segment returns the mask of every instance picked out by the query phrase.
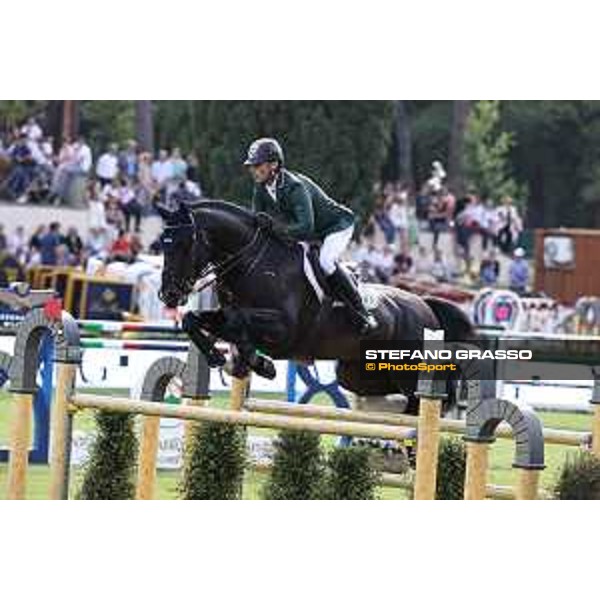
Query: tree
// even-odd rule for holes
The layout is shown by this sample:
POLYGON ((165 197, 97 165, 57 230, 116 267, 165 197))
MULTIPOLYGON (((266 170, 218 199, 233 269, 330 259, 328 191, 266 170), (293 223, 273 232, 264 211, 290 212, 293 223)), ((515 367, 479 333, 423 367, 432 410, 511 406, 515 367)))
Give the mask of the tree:
POLYGON ((482 198, 492 198, 497 200, 505 195, 514 196, 518 201, 524 198, 517 196, 519 189, 510 172, 509 152, 515 143, 513 134, 500 130, 500 101, 480 101, 475 104, 467 121, 464 138, 464 169, 467 186, 474 189, 482 198))
POLYGON ((407 107, 407 101, 401 100, 395 101, 395 124, 397 173, 399 179, 413 187, 412 143, 411 136, 411 132, 407 107))
POLYGON ((463 151, 464 136, 472 104, 472 101, 466 100, 457 100, 453 102, 453 108, 452 125, 450 141, 448 167, 448 182, 450 187, 455 194, 460 195, 464 194, 463 151))
POLYGON ((191 103, 187 101, 156 102, 157 139, 161 145, 180 145, 184 151, 194 150, 198 153, 203 186, 210 196, 248 204, 252 193, 252 183, 242 165, 247 147, 254 138, 265 136, 277 137, 283 143, 289 168, 303 172, 317 181, 332 196, 364 213, 370 212, 372 200, 371 194, 373 183, 378 180, 391 143, 394 119, 394 103, 385 101, 199 101, 191 103))
POLYGON ((135 101, 135 136, 140 149, 147 152, 153 153, 154 149, 154 137, 153 112, 152 101, 148 100, 135 101))

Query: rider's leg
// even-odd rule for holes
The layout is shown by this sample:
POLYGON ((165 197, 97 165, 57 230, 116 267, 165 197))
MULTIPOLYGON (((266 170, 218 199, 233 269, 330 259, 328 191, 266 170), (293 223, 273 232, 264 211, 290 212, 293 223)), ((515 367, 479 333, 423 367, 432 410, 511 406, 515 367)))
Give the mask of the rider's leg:
POLYGON ((377 327, 377 322, 365 307, 354 281, 343 269, 338 268, 337 261, 340 256, 347 247, 352 237, 354 226, 330 234, 324 239, 319 256, 320 265, 327 277, 327 281, 335 297, 345 303, 361 320, 361 333, 367 333, 377 327))

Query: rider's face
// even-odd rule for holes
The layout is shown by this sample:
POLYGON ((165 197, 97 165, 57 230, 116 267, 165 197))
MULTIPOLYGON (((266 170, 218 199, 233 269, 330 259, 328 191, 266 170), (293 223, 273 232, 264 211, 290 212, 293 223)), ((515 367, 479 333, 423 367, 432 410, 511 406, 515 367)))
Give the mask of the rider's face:
POLYGON ((257 165, 252 165, 248 168, 255 182, 259 184, 265 183, 272 179, 276 172, 277 163, 264 163, 257 165))

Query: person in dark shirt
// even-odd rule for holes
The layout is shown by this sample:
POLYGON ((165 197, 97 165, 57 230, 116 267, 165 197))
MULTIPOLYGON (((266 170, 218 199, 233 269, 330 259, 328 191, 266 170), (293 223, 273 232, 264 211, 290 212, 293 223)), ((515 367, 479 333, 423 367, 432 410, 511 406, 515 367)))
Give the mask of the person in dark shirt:
POLYGON ((57 265, 57 248, 63 241, 62 235, 60 233, 60 223, 56 222, 52 222, 50 225, 49 232, 42 236, 40 240, 40 244, 41 264, 46 265, 57 265))

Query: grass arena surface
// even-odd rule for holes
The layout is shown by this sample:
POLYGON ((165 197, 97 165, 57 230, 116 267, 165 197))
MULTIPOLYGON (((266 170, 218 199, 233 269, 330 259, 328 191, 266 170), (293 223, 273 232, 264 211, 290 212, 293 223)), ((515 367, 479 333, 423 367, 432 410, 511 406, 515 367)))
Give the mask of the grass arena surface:
MULTIPOLYGON (((511 468, 514 451, 513 440, 499 439, 492 446, 490 454, 490 465, 487 482, 502 485, 516 485, 518 473, 511 468)), ((580 431, 589 431, 591 427, 591 415, 572 414, 553 412, 538 412, 544 427, 580 431)), ((546 461, 547 467, 542 473, 540 484, 541 488, 548 489, 552 487, 560 469, 569 453, 576 452, 575 448, 564 446, 546 444, 546 461)), ((48 499, 49 467, 45 465, 30 465, 28 470, 27 499, 48 499)), ((177 487, 180 475, 178 471, 159 471, 157 476, 156 499, 178 499, 177 487)), ((8 443, 13 400, 8 392, 0 390, 0 446, 6 447, 8 443)), ((258 499, 266 475, 247 471, 244 486, 244 499, 258 499)), ((81 411, 75 416, 74 430, 92 431, 94 427, 93 411, 81 411)), ((406 499, 406 492, 399 489, 387 488, 380 488, 379 492, 382 499, 406 499)), ((6 498, 8 464, 0 463, 0 498, 6 498)), ((210 404, 216 407, 227 408, 229 399, 227 394, 221 393, 213 396, 210 404)), ((79 485, 82 470, 75 467, 72 471, 70 497, 72 497, 79 485)), ((128 392, 123 390, 98 390, 97 393, 128 397, 128 392)), ((323 435, 323 446, 330 447, 336 443, 337 436, 323 435)), ((331 406, 329 399, 324 395, 315 399, 315 403, 325 406, 331 406)), ((249 433, 259 435, 276 435, 275 431, 255 430, 251 428, 249 433)), ((281 398, 281 394, 256 394, 255 397, 269 399, 281 398)))

